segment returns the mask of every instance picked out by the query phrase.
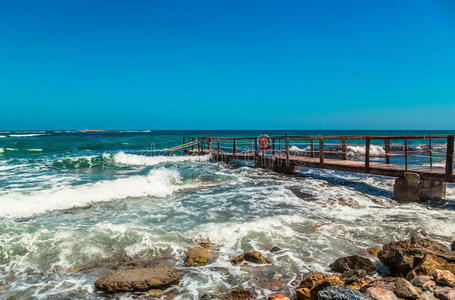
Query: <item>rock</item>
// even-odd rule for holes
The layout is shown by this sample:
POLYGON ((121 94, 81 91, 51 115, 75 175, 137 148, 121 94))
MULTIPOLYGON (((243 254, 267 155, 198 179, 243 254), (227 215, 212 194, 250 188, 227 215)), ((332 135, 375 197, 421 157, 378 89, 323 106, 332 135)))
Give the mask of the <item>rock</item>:
POLYGON ((451 250, 454 251, 455 251, 455 242, 454 240, 451 244, 451 250))
POLYGON ((392 292, 388 290, 377 287, 371 287, 366 290, 366 295, 371 298, 373 299, 380 300, 398 300, 397 296, 392 292))
POLYGON ((197 266, 203 266, 208 264, 211 256, 211 251, 205 248, 201 247, 197 248, 194 248, 189 251, 186 258, 185 265, 186 267, 197 266))
MULTIPOLYGON (((383 246, 383 250, 379 252, 378 257, 384 265, 390 268, 392 274, 405 276, 423 260, 426 254, 432 254, 436 257, 443 259, 447 262, 455 262, 455 252, 449 250, 446 246, 431 240, 418 237, 413 237, 410 239, 397 242, 392 242, 383 246)), ((422 275, 428 275, 426 274, 418 274, 415 276, 422 275)))
POLYGON ((276 246, 275 246, 273 247, 269 250, 269 251, 273 253, 274 252, 282 251, 280 250, 282 249, 276 246))
POLYGON ((268 298, 268 300, 290 300, 290 298, 285 296, 282 294, 273 294, 275 295, 270 295, 268 298))
POLYGON ((359 290, 362 287, 368 284, 366 280, 366 274, 365 270, 353 271, 355 270, 349 270, 351 271, 347 271, 342 274, 341 279, 344 283, 345 287, 359 290))
POLYGON ((253 263, 260 264, 269 264, 273 262, 269 259, 265 258, 259 251, 253 251, 251 252, 246 252, 230 260, 232 264, 236 265, 246 261, 253 263))
POLYGON ((362 251, 364 255, 371 256, 369 257, 374 257, 374 258, 378 256, 378 254, 382 249, 378 247, 371 247, 373 248, 369 248, 362 251))
POLYGON ((338 259, 330 265, 331 270, 333 271, 342 273, 347 271, 354 270, 354 271, 365 270, 367 274, 373 274, 377 272, 377 268, 373 262, 367 258, 356 255, 353 256, 343 257, 338 259))
POLYGON ((408 281, 407 280, 402 278, 395 282, 394 289, 394 293, 399 297, 407 299, 417 299, 419 295, 417 291, 413 285, 408 281))
POLYGON ((437 269, 433 271, 433 276, 436 282, 444 285, 455 286, 455 277, 450 271, 446 270, 441 270, 437 269))
POLYGON ((438 299, 433 295, 433 293, 429 291, 426 291, 422 292, 419 296, 419 300, 434 300, 438 299))
POLYGON ((421 288, 427 283, 431 281, 432 281, 432 277, 423 275, 421 275, 414 278, 410 281, 414 286, 421 287, 421 288))
POLYGON ((180 279, 181 273, 168 267, 157 267, 155 268, 141 268, 116 271, 100 279, 96 280, 95 285, 96 288, 110 293, 117 292, 146 291, 153 289, 163 289, 175 284, 179 283, 180 279))
POLYGON ((455 273, 455 263, 449 263, 444 259, 436 256, 432 254, 426 254, 421 262, 420 262, 410 271, 408 273, 406 277, 409 279, 411 279, 417 276, 422 275, 432 276, 433 272, 437 269, 448 270, 455 273))
POLYGON ((163 291, 160 289, 152 289, 148 291, 149 294, 154 297, 161 297, 163 295, 163 291))
POLYGON ((250 291, 246 290, 235 290, 233 291, 229 291, 231 292, 227 293, 225 298, 222 299, 231 300, 243 300, 252 299, 252 295, 250 291))
POLYGON ((331 286, 319 291, 318 296, 318 300, 367 300, 372 299, 367 296, 363 294, 356 290, 337 286, 331 286))
POLYGON ((438 299, 445 300, 455 300, 455 288, 445 287, 444 288, 437 290, 434 294, 438 299))
POLYGON ((310 299, 312 300, 317 299, 319 291, 329 286, 343 286, 344 284, 341 278, 341 274, 325 274, 317 272, 304 278, 300 283, 299 289, 296 290, 297 295, 297 299, 302 300, 306 300, 310 299))

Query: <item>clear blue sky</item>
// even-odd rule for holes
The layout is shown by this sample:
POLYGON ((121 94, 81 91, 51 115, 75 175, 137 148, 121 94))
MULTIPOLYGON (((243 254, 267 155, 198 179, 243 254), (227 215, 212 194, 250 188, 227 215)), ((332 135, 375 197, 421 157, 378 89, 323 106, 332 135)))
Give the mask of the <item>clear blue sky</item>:
POLYGON ((455 129, 455 0, 362 0, 230 1, 176 1, 172 0, 148 1, 79 0, 69 1, 0 0, 0 129, 315 129, 455 129))

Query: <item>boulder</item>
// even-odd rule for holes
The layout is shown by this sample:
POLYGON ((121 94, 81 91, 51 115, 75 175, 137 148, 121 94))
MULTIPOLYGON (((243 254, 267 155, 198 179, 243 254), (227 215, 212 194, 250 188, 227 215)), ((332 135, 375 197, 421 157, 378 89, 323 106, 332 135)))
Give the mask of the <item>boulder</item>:
POLYGON ((450 286, 455 286, 455 276, 450 271, 446 270, 442 270, 436 269, 433 273, 433 277, 437 283, 450 286))
POLYGON ((253 299, 252 296, 251 292, 247 290, 233 290, 226 294, 224 298, 222 299, 231 300, 244 300, 253 299))
POLYGON ((110 293, 120 292, 147 291, 153 289, 163 289, 175 284, 179 283, 180 279, 181 273, 169 267, 157 267, 155 268, 141 268, 116 271, 100 279, 96 280, 95 285, 96 288, 110 293))
POLYGON ((362 287, 368 284, 366 280, 366 274, 365 270, 353 271, 355 270, 349 270, 351 271, 347 271, 342 274, 341 279, 344 283, 345 287, 359 290, 362 287))
POLYGON ((330 265, 331 270, 335 272, 339 272, 341 273, 352 270, 356 271, 363 270, 368 274, 373 274, 377 272, 377 269, 374 263, 370 259, 356 255, 352 256, 344 257, 338 259, 330 265))
POLYGON ((148 291, 149 294, 154 297, 161 297, 163 295, 163 291, 160 289, 152 289, 148 291))
POLYGON ((420 262, 405 276, 409 279, 422 275, 431 276, 433 275, 434 270, 438 269, 451 271, 452 273, 455 272, 455 263, 449 263, 444 259, 432 254, 426 254, 421 262, 420 262))
POLYGON ((269 251, 273 253, 274 252, 282 251, 280 250, 282 249, 276 246, 275 246, 273 247, 269 250, 269 251))
POLYGON ((202 247, 197 247, 199 248, 194 248, 189 251, 186 258, 185 265, 186 267, 199 266, 203 266, 208 264, 211 256, 211 251, 207 249, 202 247))
POLYGON ((393 274, 398 275, 405 276, 423 260, 426 254, 432 254, 436 257, 443 259, 448 263, 455 262, 455 252, 450 250, 445 246, 432 240, 418 237, 413 237, 410 239, 397 242, 392 242, 383 246, 383 250, 379 252, 378 256, 382 263, 389 268, 393 274))
POLYGON ((370 300, 372 299, 365 295, 354 289, 352 289, 336 286, 331 286, 319 291, 318 296, 318 300, 370 300))
POLYGON ((454 240, 451 244, 451 250, 454 251, 455 251, 455 242, 454 240))
POLYGON ((312 300, 317 299, 319 291, 329 286, 343 286, 344 284, 341 278, 341 274, 327 274, 316 272, 304 278, 300 283, 299 289, 296 290, 297 295, 297 299, 302 300, 306 300, 310 299, 312 300))
POLYGON ((432 277, 423 275, 421 275, 412 279, 410 282, 415 286, 422 288, 426 285, 429 283, 427 282, 432 282, 432 277))
POLYGON ((259 251, 253 251, 251 252, 246 252, 230 260, 232 264, 236 265, 246 261, 253 263, 260 264, 269 264, 273 262, 269 259, 265 258, 259 251))
POLYGON ((426 291, 422 292, 419 296, 419 300, 437 300, 437 299, 433 294, 433 293, 429 291, 426 291))
POLYGON ((408 281, 406 279, 402 278, 395 282, 394 288, 393 290, 395 294, 399 297, 407 299, 417 299, 419 295, 415 287, 408 281))
POLYGON ((434 294, 438 299, 445 300, 455 300, 455 288, 445 287, 444 288, 437 290, 434 294))
POLYGON ((397 296, 392 292, 388 290, 377 287, 371 287, 366 290, 366 295, 371 298, 373 299, 380 300, 398 300, 397 296))

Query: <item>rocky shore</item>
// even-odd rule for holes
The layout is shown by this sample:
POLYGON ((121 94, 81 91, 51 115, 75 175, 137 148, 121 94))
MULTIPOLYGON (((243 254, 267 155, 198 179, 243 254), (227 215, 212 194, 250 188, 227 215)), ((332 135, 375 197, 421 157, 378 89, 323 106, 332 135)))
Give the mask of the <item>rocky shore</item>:
MULTIPOLYGON (((292 299, 303 300, 359 300, 374 299, 381 300, 414 299, 431 300, 429 299, 455 300, 455 241, 450 248, 432 240, 419 237, 412 237, 411 239, 385 244, 382 248, 376 247, 366 249, 360 254, 339 258, 328 266, 331 272, 325 273, 316 272, 303 277, 292 282, 293 288, 289 292, 279 293, 271 293, 265 296, 258 296, 252 291, 245 289, 236 289, 222 293, 202 295, 199 299, 223 299, 230 300, 251 299, 288 300, 292 299)), ((170 299, 174 296, 166 294, 166 290, 172 286, 178 285, 185 272, 184 268, 175 268, 159 266, 117 270, 95 281, 95 287, 107 294, 131 292, 143 293, 148 297, 170 299)), ((213 254, 218 246, 208 242, 203 242, 199 246, 188 251, 184 264, 188 268, 205 266, 218 258, 213 254)), ((252 266, 277 263, 266 257, 258 251, 244 252, 230 260, 233 266, 252 266)), ((273 247, 270 252, 282 251, 277 247, 273 247)))

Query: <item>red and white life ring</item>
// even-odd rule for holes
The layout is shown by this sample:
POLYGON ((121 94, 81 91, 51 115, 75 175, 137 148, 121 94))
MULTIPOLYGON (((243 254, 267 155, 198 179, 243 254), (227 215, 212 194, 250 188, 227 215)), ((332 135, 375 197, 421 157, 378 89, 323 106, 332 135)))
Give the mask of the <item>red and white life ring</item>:
POLYGON ((265 151, 270 149, 271 147, 271 140, 269 136, 264 134, 259 138, 258 144, 259 142, 259 148, 261 151, 265 151))

